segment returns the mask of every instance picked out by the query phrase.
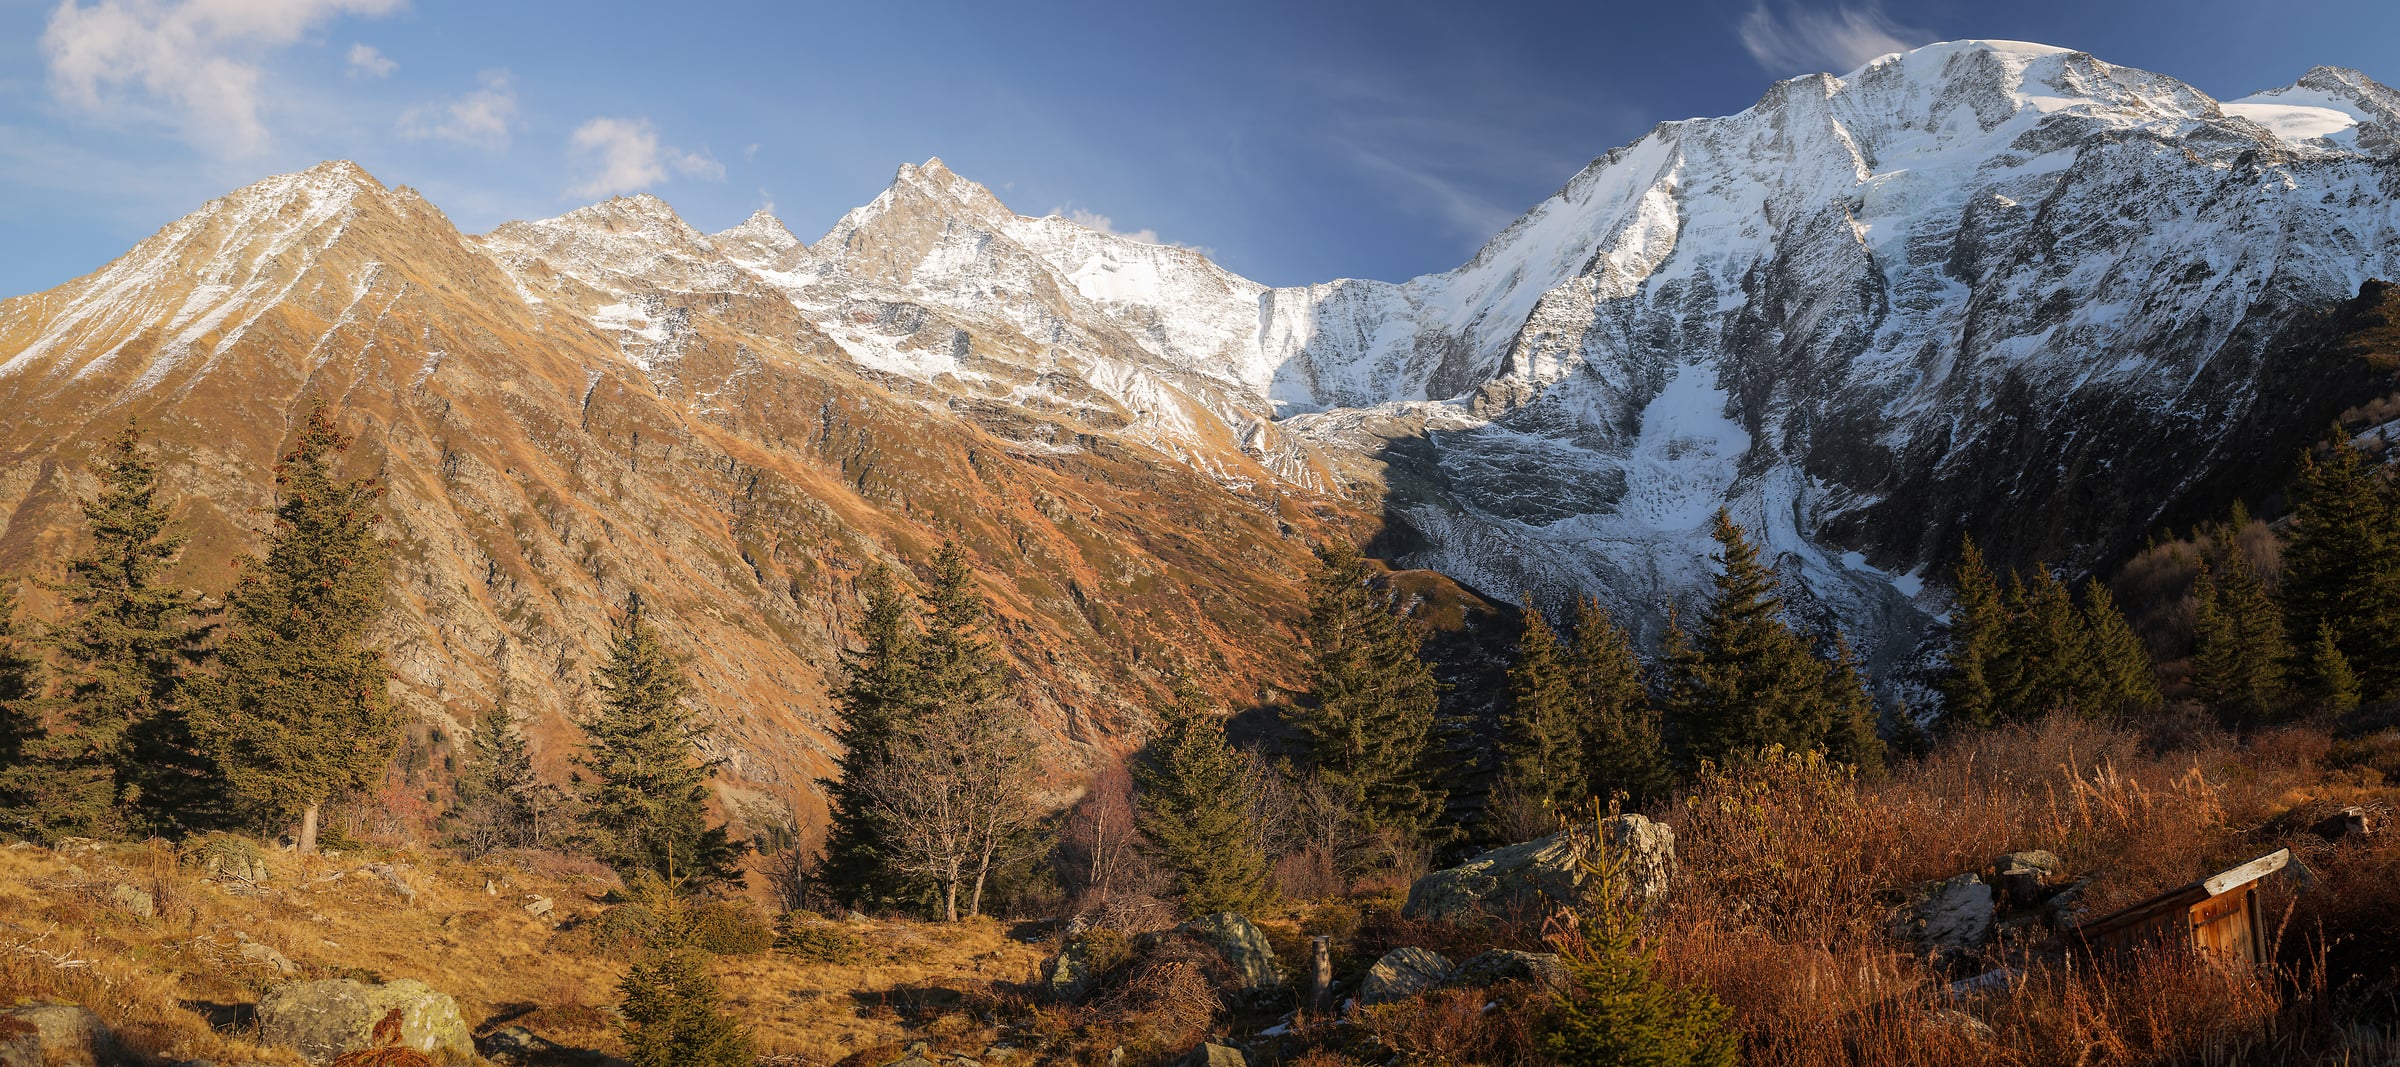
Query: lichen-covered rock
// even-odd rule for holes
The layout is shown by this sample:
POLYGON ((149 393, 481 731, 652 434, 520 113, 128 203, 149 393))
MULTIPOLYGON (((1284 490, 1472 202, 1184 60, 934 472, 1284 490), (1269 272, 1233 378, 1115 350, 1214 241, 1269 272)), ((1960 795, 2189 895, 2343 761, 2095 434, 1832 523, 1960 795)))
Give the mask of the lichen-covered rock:
POLYGON ((1995 905, 1991 887, 1974 874, 1961 874, 1922 889, 1918 899, 1902 916, 1900 933, 1914 941, 1925 955, 1937 961, 1959 958, 1976 952, 1991 940, 1994 927, 1995 905))
POLYGON ((1401 999, 1438 986, 1452 979, 1456 970, 1451 961, 1438 953, 1418 947, 1403 947, 1387 953, 1374 964, 1361 982, 1359 1000, 1362 1005, 1374 1005, 1401 999))
POLYGON ((415 980, 404 979, 374 986, 346 979, 288 983, 268 989, 257 1006, 260 1041, 294 1048, 312 1064, 325 1065, 346 1052, 379 1047, 403 1047, 423 1052, 443 1061, 465 1064, 476 1055, 470 1033, 453 999, 415 980))
POLYGON ((110 888, 109 899, 111 905, 129 914, 146 919, 155 915, 155 899, 151 893, 129 884, 120 883, 110 888))
MULTIPOLYGON (((1413 883, 1403 912, 1410 917, 1473 924, 1497 915, 1528 914, 1577 902, 1592 857, 1590 832, 1578 828, 1484 853, 1459 866, 1426 875, 1413 883)), ((1621 864, 1628 897, 1648 904, 1668 892, 1674 861, 1673 830, 1637 813, 1615 816, 1602 824, 1614 858, 1621 864)))
POLYGON ((1280 986, 1282 981, 1273 949, 1263 932, 1246 918, 1235 913, 1226 912, 1200 917, 1184 924, 1177 930, 1199 938, 1214 947, 1243 978, 1243 988, 1254 991, 1280 986))
POLYGON ((1079 1000, 1088 989, 1095 975, 1091 946, 1084 938, 1074 938, 1064 943, 1059 954, 1051 961, 1047 985, 1052 998, 1068 1003, 1079 1000))
POLYGON ((116 1046, 112 1033, 93 1013, 81 1006, 34 1002, 0 1012, 0 1067, 84 1067, 116 1061, 116 1046))
POLYGON ((1495 949, 1478 954, 1460 963, 1451 980, 1467 986, 1484 987, 1511 980, 1529 981, 1548 986, 1564 985, 1565 970, 1558 954, 1495 949))

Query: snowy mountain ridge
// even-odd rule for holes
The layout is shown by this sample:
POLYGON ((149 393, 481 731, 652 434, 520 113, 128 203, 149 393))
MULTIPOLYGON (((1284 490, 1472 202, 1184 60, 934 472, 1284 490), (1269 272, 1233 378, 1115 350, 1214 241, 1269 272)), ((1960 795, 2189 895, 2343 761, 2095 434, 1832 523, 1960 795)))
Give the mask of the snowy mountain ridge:
MULTIPOLYGON (((2290 85, 2222 103, 2176 80, 2045 45, 1969 40, 1884 56, 1846 74, 1790 78, 1736 116, 1667 122, 1593 162, 1453 270, 1407 280, 1264 287, 1195 252, 1015 212, 937 159, 900 168, 889 188, 807 243, 766 212, 710 236, 652 196, 623 197, 469 239, 527 316, 591 332, 662 389, 678 381, 698 317, 776 303, 797 358, 841 363, 934 411, 1025 412, 993 422, 1027 451, 1087 448, 1051 416, 1132 441, 1240 493, 1339 493, 1381 511, 1397 562, 1440 570, 1493 595, 1551 600, 1588 591, 1649 632, 1707 576, 1706 517, 1724 505, 1766 542, 1811 617, 1847 628, 1881 664, 1905 654, 1941 603, 1924 579, 1962 532, 2005 538, 2026 556, 2079 566, 2154 526, 2244 446, 2232 428, 2273 415, 2278 348, 2300 324, 2400 266, 2400 94, 2354 71, 2318 67, 2290 85)), ((238 266, 328 253, 370 186, 387 216, 421 209, 343 163, 256 185, 173 225, 91 281, 8 304, 44 333, 0 358, 0 379, 111 356, 75 348, 110 324, 241 321, 289 269, 244 276, 238 266), (167 262, 207 282, 189 293, 160 283, 167 262)))

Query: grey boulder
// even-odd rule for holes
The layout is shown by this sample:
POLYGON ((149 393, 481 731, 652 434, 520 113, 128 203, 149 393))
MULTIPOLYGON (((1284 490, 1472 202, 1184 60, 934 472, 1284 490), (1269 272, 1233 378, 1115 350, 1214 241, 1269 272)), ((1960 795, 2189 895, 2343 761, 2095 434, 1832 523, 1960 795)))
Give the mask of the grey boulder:
POLYGON ((1178 927, 1178 931, 1194 936, 1215 948, 1242 977, 1244 989, 1255 991, 1280 986, 1281 978, 1272 946, 1262 931, 1246 917, 1229 912, 1222 912, 1194 919, 1178 927))
POLYGON ((82 1067, 115 1062, 118 1053, 112 1033, 90 1010, 79 1006, 36 1002, 0 1011, 0 1067, 82 1067))
POLYGON ((1402 947, 1387 953, 1372 966, 1361 982, 1359 1003, 1370 1006, 1402 999, 1439 986, 1451 980, 1456 970, 1451 961, 1438 953, 1418 947, 1402 947))
MULTIPOLYGON (((1473 925, 1497 916, 1533 917, 1549 908, 1576 904, 1594 856, 1590 831, 1577 828, 1488 852, 1458 866, 1429 874, 1412 883, 1404 915, 1473 925)), ((1618 864, 1627 898, 1647 904, 1664 896, 1669 888, 1674 861, 1673 830, 1638 813, 1615 816, 1602 824, 1612 859, 1618 864)))
POLYGON ((294 1048, 311 1064, 323 1065, 347 1052, 380 1047, 407 1047, 451 1063, 470 1063, 475 1055, 471 1034, 452 998, 414 980, 406 979, 373 985, 343 979, 287 983, 270 988, 261 998, 257 1009, 260 1041, 294 1048))

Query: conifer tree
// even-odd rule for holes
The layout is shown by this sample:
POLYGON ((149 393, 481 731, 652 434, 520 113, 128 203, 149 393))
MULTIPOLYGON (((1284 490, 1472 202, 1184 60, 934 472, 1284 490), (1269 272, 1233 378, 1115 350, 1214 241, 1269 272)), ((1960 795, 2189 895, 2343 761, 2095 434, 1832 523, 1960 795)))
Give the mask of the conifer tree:
POLYGON ((1566 661, 1572 686, 1584 709, 1581 715, 1583 758, 1587 779, 1583 787, 1585 798, 1606 798, 1622 793, 1630 804, 1639 805, 1663 793, 1671 783, 1665 750, 1630 636, 1612 620, 1594 597, 1578 599, 1574 630, 1566 661))
POLYGON ((1256 803, 1241 758, 1227 742, 1223 723, 1188 680, 1177 680, 1171 703, 1160 712, 1160 729, 1133 770, 1139 826, 1163 861, 1174 870, 1187 913, 1249 912, 1271 898, 1266 856, 1259 847, 1251 816, 1256 803))
POLYGON ((1879 778, 1885 771, 1887 746, 1878 734, 1878 715, 1857 660, 1845 636, 1836 633, 1834 641, 1836 654, 1825 671, 1824 694, 1828 729, 1822 744, 1829 758, 1854 767, 1861 778, 1879 778))
POLYGON ((29 835, 39 834, 38 801, 43 794, 38 758, 47 735, 43 702, 47 687, 43 659, 17 613, 16 591, 13 582, 0 576, 0 830, 29 835))
POLYGON ((1675 988, 1657 975, 1656 949, 1642 943, 1638 910, 1625 899, 1623 865, 1606 846, 1607 829, 1601 826, 1596 858, 1587 864, 1588 903, 1579 936, 1570 938, 1561 959, 1567 977, 1542 1028, 1548 1062, 1570 1067, 1734 1067, 1739 1044, 1728 1009, 1705 988, 1675 988))
POLYGON ((1018 702, 1007 698, 1004 665, 983 631, 990 611, 974 584, 964 550, 946 542, 934 560, 932 580, 923 600, 923 631, 909 644, 907 703, 880 762, 862 769, 861 784, 877 829, 884 837, 880 853, 885 880, 932 888, 947 920, 976 915, 993 873, 1025 852, 1038 814, 1031 797, 1039 775, 1038 754, 1018 702))
POLYGON ((2238 545, 2230 547, 2216 568, 2204 564, 2194 587, 2196 650, 2194 660, 2194 686, 2199 697, 2228 722, 2256 724, 2277 717, 2288 704, 2286 665, 2292 658, 2282 614, 2238 545))
POLYGON ((196 621, 197 595, 164 585, 165 571, 177 557, 185 538, 166 532, 171 517, 157 498, 157 463, 140 444, 138 423, 130 421, 111 441, 99 473, 100 491, 82 505, 92 538, 92 548, 69 559, 65 580, 49 587, 65 602, 64 619, 47 634, 62 678, 65 710, 53 733, 41 743, 41 821, 47 834, 103 836, 123 831, 170 833, 219 813, 213 768, 192 742, 183 685, 205 631, 196 621))
POLYGON ((1995 678, 1996 702, 2003 718, 2026 719, 2061 710, 2096 715, 2103 689, 2101 669, 2091 656, 2091 636, 2066 584, 2048 565, 2036 563, 2030 583, 2021 576, 2011 577, 2006 603, 2008 622, 2002 641, 2005 651, 1995 678))
POLYGON ((645 872, 661 877, 683 876, 690 885, 739 880, 740 846, 730 840, 725 826, 708 824, 706 781, 713 776, 719 761, 698 759, 694 744, 709 732, 684 705, 691 689, 681 664, 661 643, 640 598, 629 595, 622 621, 616 628, 607 660, 595 672, 594 684, 602 696, 600 712, 584 724, 588 750, 576 762, 593 775, 586 787, 586 824, 596 856, 628 878, 645 872))
POLYGON ((1319 551, 1319 566, 1310 579, 1310 612, 1304 630, 1308 651, 1309 689, 1295 717, 1319 773, 1373 829, 1412 835, 1423 834, 1441 813, 1446 796, 1436 785, 1433 737, 1440 685, 1420 656, 1418 635, 1371 580, 1369 568, 1355 546, 1338 540, 1319 551))
POLYGON ((860 648, 843 650, 844 683, 834 696, 841 718, 833 738, 842 746, 834 778, 820 782, 828 795, 829 821, 824 858, 814 877, 838 898, 855 904, 886 896, 898 888, 882 882, 888 833, 875 823, 875 805, 865 792, 866 770, 887 760, 890 740, 905 717, 915 690, 912 651, 916 628, 911 600, 889 569, 878 563, 863 578, 866 611, 859 627, 860 648))
POLYGON ((239 801, 268 818, 298 818, 297 844, 302 853, 314 852, 321 806, 341 791, 367 789, 377 782, 398 748, 400 723, 388 695, 389 671, 382 651, 369 636, 389 588, 389 546, 376 532, 381 487, 370 477, 341 480, 337 466, 352 441, 334 426, 329 408, 318 403, 291 450, 275 468, 278 508, 265 559, 248 561, 227 600, 227 635, 217 651, 220 671, 200 687, 201 733, 239 801))
POLYGON ((2307 672, 2309 697, 2318 711, 2328 715, 2343 715, 2355 709, 2360 703, 2359 681, 2342 652, 2330 628, 2321 625, 2310 648, 2307 672))
POLYGON ((2118 608, 2108 587, 2095 578, 2087 581, 2082 609, 2083 621, 2090 657, 2097 670, 2099 685, 2094 701, 2094 713, 2106 717, 2138 715, 2156 710, 2163 702, 2149 650, 2118 608))
POLYGON ((2366 696, 2381 698, 2400 690, 2400 505, 2388 480, 2337 433, 2323 460, 2304 454, 2297 482, 2293 488, 2294 506, 2280 589, 2289 628, 2288 644, 2307 646, 2323 630, 2331 631, 2366 696))
POLYGON ((636 1067, 750 1067, 755 1058, 750 1033, 723 1008, 720 990, 709 970, 711 956, 699 946, 689 912, 672 883, 650 876, 642 876, 634 894, 652 916, 642 957, 633 963, 620 983, 620 1027, 628 1061, 636 1067))
POLYGON ((1953 573, 1957 602, 1952 612, 1946 668, 1938 683, 1945 712, 1956 722, 1988 727, 1998 721, 2000 714, 1994 676, 2008 656, 2005 641, 2008 619, 1999 584, 1972 538, 1962 538, 1960 559, 1953 573))
POLYGON ((1686 635, 1677 624, 1670 633, 1667 660, 1666 708, 1669 722, 1680 731, 1682 744, 1693 760, 1721 760, 1775 743, 1797 751, 1821 748, 1830 726, 1830 714, 1824 700, 1826 667, 1785 622, 1776 577, 1725 510, 1719 509, 1713 524, 1720 570, 1695 630, 1686 635))
POLYGON ((1500 792, 1511 800, 1558 812, 1587 799, 1589 781, 1583 764, 1584 702, 1574 688, 1566 650, 1528 595, 1516 660, 1508 671, 1509 710, 1502 723, 1500 743, 1500 792))

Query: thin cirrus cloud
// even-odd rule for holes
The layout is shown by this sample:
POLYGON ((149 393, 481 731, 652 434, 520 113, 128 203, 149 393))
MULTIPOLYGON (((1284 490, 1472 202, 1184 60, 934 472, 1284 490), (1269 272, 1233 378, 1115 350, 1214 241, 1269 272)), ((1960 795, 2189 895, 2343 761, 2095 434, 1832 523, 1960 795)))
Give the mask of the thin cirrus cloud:
POLYGON ((660 145, 656 130, 648 120, 598 116, 579 126, 569 137, 570 154, 585 168, 584 176, 567 190, 572 196, 607 196, 634 192, 666 182, 671 174, 711 181, 723 181, 726 167, 706 152, 689 152, 660 145))
POLYGON ((398 64, 381 53, 379 49, 363 43, 353 43, 346 56, 346 64, 352 74, 374 78, 386 78, 397 69, 398 64))
POLYGON ((249 155, 264 149, 271 138, 262 111, 265 55, 296 43, 327 22, 345 15, 376 17, 400 10, 406 0, 93 0, 63 0, 51 14, 40 43, 47 62, 51 91, 65 104, 99 117, 174 125, 189 142, 226 155, 249 155))
POLYGON ((1099 232, 1127 238, 1141 243, 1162 245, 1194 251, 1204 256, 1213 258, 1216 254, 1214 248, 1177 241, 1163 240, 1154 229, 1144 228, 1128 231, 1117 229, 1114 219, 1109 216, 1070 206, 1065 206, 1053 211, 1053 215, 1062 217, 1080 226, 1099 232))
POLYGON ((454 99, 410 108, 403 112, 396 127, 400 136, 409 140, 437 139, 492 150, 507 149, 517 113, 517 98, 508 70, 483 72, 479 88, 454 99))
POLYGON ((1841 5, 1828 9, 1811 9, 1782 4, 1774 6, 1762 0, 1737 24, 1736 33, 1744 48, 1763 70, 1777 74, 1795 74, 1822 71, 1847 72, 1878 56, 1912 49, 1933 39, 1932 33, 1900 24, 1887 15, 1878 4, 1841 5))

